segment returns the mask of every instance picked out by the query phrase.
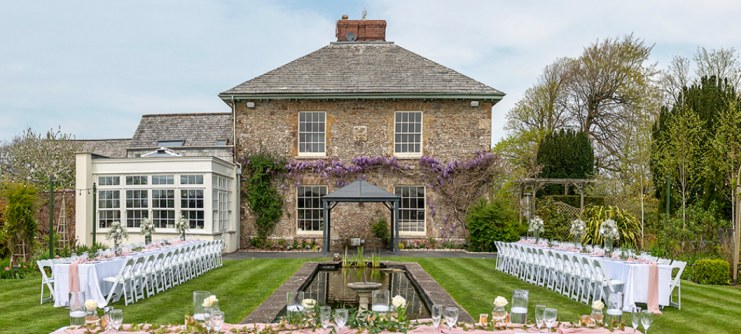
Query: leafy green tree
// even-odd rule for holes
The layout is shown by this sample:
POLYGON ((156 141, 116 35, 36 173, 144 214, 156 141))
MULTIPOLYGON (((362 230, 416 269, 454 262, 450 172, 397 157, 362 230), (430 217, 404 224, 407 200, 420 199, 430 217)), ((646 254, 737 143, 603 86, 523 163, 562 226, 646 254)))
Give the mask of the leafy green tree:
POLYGON ((678 186, 681 197, 682 218, 686 223, 686 208, 690 193, 699 182, 702 174, 703 134, 704 134, 703 123, 698 114, 691 109, 684 108, 671 113, 662 114, 667 117, 665 130, 660 135, 654 153, 658 168, 662 174, 671 177, 678 186))
POLYGON ((15 254, 18 246, 22 244, 26 245, 26 250, 29 255, 32 253, 32 249, 28 248, 33 246, 34 240, 37 230, 37 223, 35 219, 35 214, 37 203, 37 191, 34 186, 26 183, 17 183, 13 182, 6 185, 2 191, 3 197, 7 198, 7 205, 5 209, 5 222, 2 233, 4 236, 4 246, 8 254, 15 254))
POLYGON ((552 134, 546 136, 538 149, 537 160, 538 164, 542 166, 541 177, 546 178, 566 178, 583 179, 590 178, 594 172, 594 151, 588 138, 585 132, 578 132, 571 130, 561 130, 552 134))
POLYGON ((488 202, 483 200, 474 205, 467 213, 465 221, 469 236, 467 245, 470 251, 495 251, 495 241, 500 241, 511 242, 519 240, 521 234, 525 232, 526 228, 524 225, 519 223, 513 205, 504 198, 498 198, 488 202))

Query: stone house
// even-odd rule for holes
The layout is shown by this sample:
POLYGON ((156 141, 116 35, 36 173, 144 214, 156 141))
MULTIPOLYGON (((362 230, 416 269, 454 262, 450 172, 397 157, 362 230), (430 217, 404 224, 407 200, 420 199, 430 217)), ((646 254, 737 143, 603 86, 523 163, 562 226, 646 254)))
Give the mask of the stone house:
MULTIPOLYGON (((401 197, 400 222, 400 238, 408 239, 458 240, 466 235, 465 228, 450 219, 452 209, 442 204, 446 202, 421 173, 420 160, 432 158, 444 163, 472 159, 479 151, 491 149, 491 108, 505 96, 502 92, 385 40, 386 22, 381 20, 341 20, 337 21, 336 40, 314 52, 218 94, 231 107, 234 118, 235 161, 246 162, 251 154, 262 152, 288 160, 290 174, 280 187, 285 199, 283 215, 270 238, 290 240, 320 240, 322 236, 322 211, 320 197, 335 190, 355 178, 361 178, 401 197)), ((372 224, 387 216, 387 209, 380 204, 341 204, 332 213, 332 251, 341 250, 350 238, 364 238, 368 250, 382 247, 371 231, 372 224)), ((241 208, 240 248, 249 247, 249 239, 255 235, 255 217, 243 200, 241 208)))

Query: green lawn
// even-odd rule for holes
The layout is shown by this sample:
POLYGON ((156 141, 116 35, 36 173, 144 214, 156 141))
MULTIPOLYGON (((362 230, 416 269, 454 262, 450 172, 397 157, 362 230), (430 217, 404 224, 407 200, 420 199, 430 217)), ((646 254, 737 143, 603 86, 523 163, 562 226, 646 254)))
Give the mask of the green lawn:
MULTIPOLYGON (((238 322, 248 314, 296 271, 307 259, 253 259, 234 261, 224 261, 224 267, 210 272, 157 296, 126 307, 121 301, 114 306, 124 309, 125 322, 182 323, 184 314, 191 312, 191 293, 195 290, 208 290, 219 296, 221 308, 226 312, 228 322, 238 322)), ((530 289, 530 306, 541 304, 558 307, 560 319, 571 320, 590 311, 589 307, 542 288, 528 284, 494 270, 495 261, 491 259, 393 258, 397 260, 418 262, 472 315, 491 312, 493 298, 501 294, 510 300, 512 289, 530 289)), ((683 309, 665 308, 664 315, 656 317, 655 323, 651 328, 651 333, 739 333, 739 319, 741 315, 741 289, 736 287, 702 286, 683 280, 683 309)), ((48 333, 68 323, 68 311, 63 308, 54 308, 48 303, 41 306, 38 302, 40 283, 40 275, 22 280, 0 280, 0 333, 48 333)))

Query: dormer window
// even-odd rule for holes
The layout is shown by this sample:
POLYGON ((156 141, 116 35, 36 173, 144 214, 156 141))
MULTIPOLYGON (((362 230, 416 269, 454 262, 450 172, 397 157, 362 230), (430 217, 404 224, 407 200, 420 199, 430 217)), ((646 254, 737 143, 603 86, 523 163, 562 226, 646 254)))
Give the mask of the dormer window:
POLYGON ((162 140, 157 142, 157 146, 160 147, 179 147, 184 145, 184 140, 162 140))

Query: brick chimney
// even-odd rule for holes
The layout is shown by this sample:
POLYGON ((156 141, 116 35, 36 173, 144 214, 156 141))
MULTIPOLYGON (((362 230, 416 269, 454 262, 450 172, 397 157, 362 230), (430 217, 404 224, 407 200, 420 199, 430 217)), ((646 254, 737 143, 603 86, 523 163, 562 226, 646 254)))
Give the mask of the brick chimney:
POLYGON ((347 16, 343 15, 342 19, 337 21, 336 33, 337 41, 340 42, 365 41, 385 41, 386 27, 386 20, 349 20, 347 16))

